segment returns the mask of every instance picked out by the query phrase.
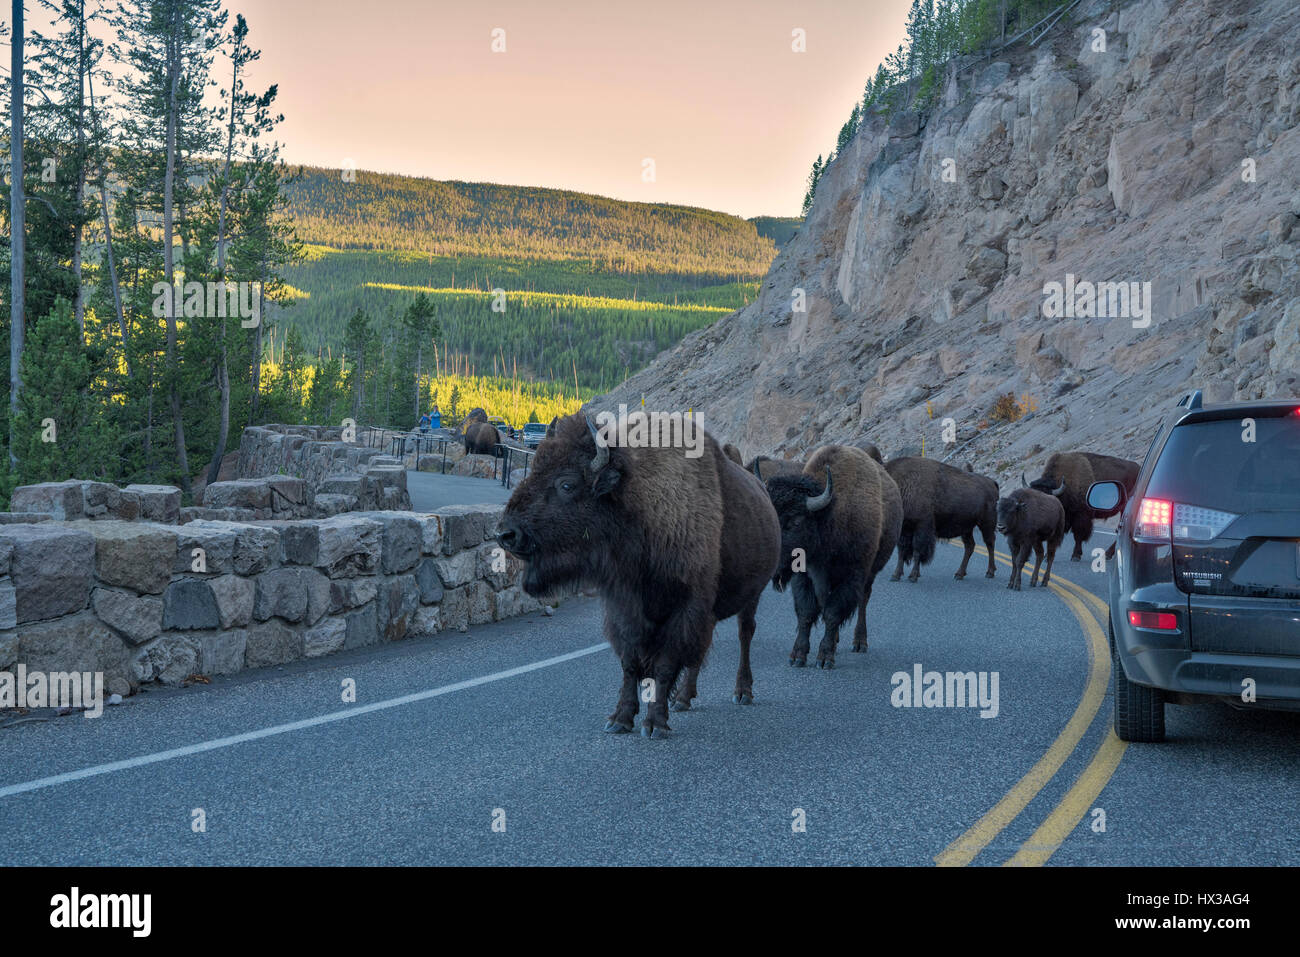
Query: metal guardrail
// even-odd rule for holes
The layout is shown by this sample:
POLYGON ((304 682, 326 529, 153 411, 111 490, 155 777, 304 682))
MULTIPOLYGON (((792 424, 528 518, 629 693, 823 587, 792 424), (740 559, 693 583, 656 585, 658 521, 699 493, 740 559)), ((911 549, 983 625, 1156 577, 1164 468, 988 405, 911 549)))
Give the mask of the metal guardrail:
POLYGON ((496 462, 501 462, 500 475, 500 483, 507 488, 512 488, 511 473, 518 467, 523 467, 525 476, 531 467, 532 457, 536 454, 534 450, 522 449, 499 442, 494 448, 495 457, 494 464, 494 478, 497 478, 497 471, 496 462), (522 466, 515 466, 516 457, 522 460, 522 466))

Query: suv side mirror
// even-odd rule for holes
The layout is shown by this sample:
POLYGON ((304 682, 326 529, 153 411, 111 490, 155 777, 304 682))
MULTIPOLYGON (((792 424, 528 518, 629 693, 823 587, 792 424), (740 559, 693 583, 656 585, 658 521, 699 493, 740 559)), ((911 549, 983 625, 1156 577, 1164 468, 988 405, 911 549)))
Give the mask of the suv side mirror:
POLYGON ((1094 482, 1090 487, 1087 494, 1087 503, 1097 517, 1109 517, 1117 513, 1123 508, 1125 501, 1125 491, 1121 483, 1113 481, 1094 482))

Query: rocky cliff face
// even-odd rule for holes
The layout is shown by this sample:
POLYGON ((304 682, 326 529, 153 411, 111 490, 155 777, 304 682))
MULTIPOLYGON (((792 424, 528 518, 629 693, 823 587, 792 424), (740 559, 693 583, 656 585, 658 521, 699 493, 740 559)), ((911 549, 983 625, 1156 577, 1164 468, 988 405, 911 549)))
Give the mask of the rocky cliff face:
POLYGON ((751 455, 760 451, 801 457, 823 442, 876 443, 889 455, 910 450, 966 462, 1003 479, 1036 469, 1053 449, 1081 447, 1141 458, 1161 416, 1185 389, 1202 388, 1208 402, 1300 394, 1300 6, 1292 0, 1085 0, 1041 42, 954 64, 939 103, 929 111, 871 118, 823 177, 807 224, 775 261, 754 303, 688 338, 592 407, 646 404, 647 409, 696 410, 707 429, 751 455), (1151 296, 1123 303, 1115 286, 1089 308, 1085 286, 1114 282, 1151 296), (1051 316, 1053 283, 1076 308, 1051 316))

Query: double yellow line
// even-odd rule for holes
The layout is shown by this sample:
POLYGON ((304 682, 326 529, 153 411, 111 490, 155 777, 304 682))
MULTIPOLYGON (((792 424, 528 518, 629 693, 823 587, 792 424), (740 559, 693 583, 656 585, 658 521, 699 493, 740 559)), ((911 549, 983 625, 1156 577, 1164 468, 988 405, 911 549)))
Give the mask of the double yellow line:
MULTIPOLYGON (((1089 654, 1089 673, 1082 697, 1064 729, 1042 757, 993 808, 934 859, 938 866, 966 866, 1011 824, 1048 783, 1078 747, 1104 701, 1111 668, 1108 643, 1099 623, 1109 613, 1106 605, 1092 593, 1064 579, 1055 578, 1048 586, 1067 606, 1082 626, 1089 654)), ((1052 812, 1004 866, 1042 866, 1078 824, 1112 776, 1127 746, 1109 730, 1096 754, 1052 812)), ((1010 568, 1010 557, 995 552, 998 562, 1010 568)))

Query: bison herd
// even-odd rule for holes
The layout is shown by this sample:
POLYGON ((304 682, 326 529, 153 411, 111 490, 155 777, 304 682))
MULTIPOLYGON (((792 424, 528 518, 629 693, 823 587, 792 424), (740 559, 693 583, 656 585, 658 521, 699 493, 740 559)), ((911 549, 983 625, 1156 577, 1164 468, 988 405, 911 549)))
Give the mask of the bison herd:
POLYGON ((753 703, 750 651, 759 599, 767 583, 792 595, 798 625, 789 663, 802 668, 810 653, 811 628, 820 620, 824 629, 815 661, 820 668, 834 668, 840 628, 857 612, 851 651, 867 651, 866 610, 876 578, 897 549, 896 582, 910 563, 909 582, 916 582, 940 539, 961 538, 965 551, 956 579, 965 578, 978 530, 988 553, 987 578, 995 578, 995 530, 1006 536, 1013 558, 1009 588, 1020 590, 1023 567, 1032 551, 1037 558, 1029 586, 1035 587, 1046 551, 1041 585, 1048 585, 1055 554, 1068 528, 1075 536, 1074 561, 1093 531, 1085 494, 1091 482, 1114 478, 1132 490, 1139 466, 1126 460, 1079 451, 1051 455, 1041 477, 1001 499, 995 480, 927 458, 899 457, 883 463, 876 447, 822 446, 803 464, 758 456, 745 466, 738 450, 706 435, 703 454, 693 458, 671 448, 610 446, 587 416, 580 413, 553 422, 527 476, 511 496, 503 515, 497 542, 525 563, 523 588, 536 597, 568 585, 596 589, 604 600, 604 634, 620 660, 624 678, 606 732, 629 733, 644 702, 642 733, 650 737, 668 730, 668 709, 688 710, 717 622, 737 616, 741 652, 733 700, 740 705, 753 703))

